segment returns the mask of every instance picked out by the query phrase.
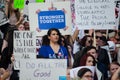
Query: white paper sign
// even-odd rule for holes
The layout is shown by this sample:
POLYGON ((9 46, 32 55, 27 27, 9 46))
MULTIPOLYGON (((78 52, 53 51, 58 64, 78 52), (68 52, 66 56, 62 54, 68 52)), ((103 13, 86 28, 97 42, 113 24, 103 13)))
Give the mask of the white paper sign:
POLYGON ((78 71, 82 68, 87 68, 91 70, 94 76, 95 67, 93 66, 82 66, 80 67, 74 68, 70 70, 70 78, 77 78, 78 76, 77 75, 78 71))
POLYGON ((20 63, 21 67, 20 68, 20 80, 66 80, 66 74, 67 64, 67 60, 63 59, 27 59, 29 60, 24 59, 26 60, 21 60, 20 63))
POLYGON ((115 29, 116 24, 115 21, 115 9, 114 0, 75 0, 75 6, 76 22, 76 26, 80 28, 78 29, 115 29))
POLYGON ((35 32, 31 31, 15 31, 14 34, 14 50, 13 48, 15 58, 15 62, 14 67, 15 69, 19 69, 20 65, 20 61, 19 61, 21 58, 24 59, 34 58, 35 60, 36 56, 36 39, 35 32))
MULTIPOLYGON (((35 31, 36 31, 37 27, 38 28, 42 31, 38 32, 37 31, 37 36, 42 36, 46 34, 48 30, 49 29, 40 29, 40 27, 39 23, 43 21, 43 23, 46 22, 46 24, 44 26, 48 24, 48 21, 50 25, 51 24, 55 22, 57 23, 58 21, 58 25, 55 26, 57 27, 62 25, 60 23, 59 25, 60 19, 61 18, 62 18, 64 17, 60 15, 56 15, 56 12, 54 15, 50 16, 45 16, 47 15, 40 17, 42 16, 38 16, 38 13, 42 12, 41 13, 46 11, 47 14, 47 11, 63 11, 63 12, 65 16, 65 18, 64 16, 65 20, 61 19, 61 23, 62 21, 65 22, 65 28, 61 28, 59 29, 63 36, 64 35, 71 34, 72 28, 72 23, 71 23, 72 21, 71 16, 70 1, 64 1, 62 2, 57 2, 47 3, 49 2, 43 3, 29 3, 28 8, 29 6, 29 14, 30 26, 30 30, 35 31), (55 20, 57 20, 57 22, 52 19, 55 18, 60 18, 55 20), (66 27, 66 31, 65 29, 66 27)), ((48 27, 52 27, 54 26, 50 26, 48 27)))

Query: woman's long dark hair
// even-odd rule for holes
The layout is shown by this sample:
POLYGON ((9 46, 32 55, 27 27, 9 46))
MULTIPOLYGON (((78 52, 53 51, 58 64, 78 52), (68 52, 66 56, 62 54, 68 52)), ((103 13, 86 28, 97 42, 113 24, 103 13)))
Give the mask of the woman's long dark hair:
MULTIPOLYGON (((81 40, 79 44, 84 47, 87 47, 85 45, 88 37, 92 37, 89 35, 85 35, 81 40)), ((91 46, 93 42, 91 39, 91 46)))

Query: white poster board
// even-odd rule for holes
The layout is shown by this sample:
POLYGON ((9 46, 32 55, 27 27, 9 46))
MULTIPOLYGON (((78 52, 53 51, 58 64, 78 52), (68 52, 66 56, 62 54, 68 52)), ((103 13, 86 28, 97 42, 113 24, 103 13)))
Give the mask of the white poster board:
POLYGON ((74 68, 70 70, 70 76, 71 80, 73 77, 73 79, 79 77, 77 75, 78 71, 82 68, 87 68, 91 70, 94 76, 95 67, 93 66, 82 66, 80 67, 74 68))
POLYGON ((116 24, 115 21, 115 9, 114 0, 75 0, 75 6, 76 22, 76 26, 80 28, 78 29, 115 29, 116 24))
POLYGON ((120 27, 119 28, 120 24, 120 0, 115 0, 115 12, 116 22, 116 26, 118 30, 120 27))
POLYGON ((67 61, 66 59, 27 59, 29 60, 24 59, 20 61, 21 66, 20 69, 20 80, 67 80, 66 77, 67 61))
MULTIPOLYGON (((29 17, 30 23, 29 21, 30 25, 30 30, 35 31, 36 31, 37 27, 38 28, 40 29, 40 32, 35 33, 38 35, 36 36, 42 36, 46 34, 48 30, 49 29, 41 29, 39 27, 43 27, 38 24, 42 21, 46 21, 44 22, 50 21, 49 24, 52 23, 50 24, 54 24, 53 17, 54 16, 54 18, 58 18, 54 20, 58 20, 61 18, 63 18, 59 15, 55 15, 57 14, 50 16, 47 16, 47 15, 40 17, 42 16, 38 16, 38 13, 45 12, 47 13, 47 11, 63 11, 63 12, 65 16, 64 18, 66 19, 62 22, 65 22, 65 26, 64 26, 65 28, 61 28, 59 29, 63 36, 64 35, 71 34, 72 28, 71 12, 70 5, 70 1, 65 1, 61 2, 57 2, 47 3, 48 2, 44 3, 29 3, 28 8, 29 6, 29 17), (44 18, 44 20, 40 20, 42 19, 44 18), (64 29, 66 28, 66 30, 64 29)), ((60 23, 59 25, 59 20, 58 22, 58 24, 54 27, 58 27, 59 28, 58 26, 62 25, 60 23)), ((54 26, 50 26, 48 27, 52 27, 54 26)), ((44 24, 46 25, 49 23, 44 24)))
POLYGON ((23 13, 24 21, 29 21, 29 20, 28 7, 29 3, 35 3, 37 1, 33 0, 27 0, 24 2, 24 6, 23 13))
POLYGON ((19 69, 20 65, 19 66, 20 62, 19 64, 21 58, 24 59, 34 58, 35 60, 36 56, 36 39, 35 32, 31 31, 15 31, 14 34, 14 47, 13 51, 15 59, 14 69, 15 67, 15 69, 19 69))

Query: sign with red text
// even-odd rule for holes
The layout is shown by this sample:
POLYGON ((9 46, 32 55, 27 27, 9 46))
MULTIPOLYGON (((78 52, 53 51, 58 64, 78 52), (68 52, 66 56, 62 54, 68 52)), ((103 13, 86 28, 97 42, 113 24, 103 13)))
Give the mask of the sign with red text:
POLYGON ((13 51, 15 59, 15 62, 14 67, 16 70, 20 68, 20 59, 27 59, 34 58, 35 60, 36 56, 36 39, 35 32, 31 31, 15 31, 14 34, 14 47, 13 51))
POLYGON ((67 64, 67 60, 65 59, 29 59, 25 60, 27 59, 22 59, 20 62, 20 80, 67 80, 66 77, 67 64))
POLYGON ((80 28, 78 29, 115 29, 116 24, 115 19, 115 9, 114 0, 75 0, 75 8, 76 22, 76 26, 80 28))

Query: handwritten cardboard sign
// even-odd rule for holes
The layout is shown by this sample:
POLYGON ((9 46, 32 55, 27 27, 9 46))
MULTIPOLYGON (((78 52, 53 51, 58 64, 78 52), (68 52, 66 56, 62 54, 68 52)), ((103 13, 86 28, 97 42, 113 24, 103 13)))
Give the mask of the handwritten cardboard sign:
POLYGON ((116 27, 115 18, 115 9, 114 0, 103 0, 105 1, 101 0, 98 1, 94 0, 75 0, 75 8, 76 22, 76 26, 80 28, 78 29, 114 29, 115 25, 116 27))
POLYGON ((19 69, 20 66, 19 65, 20 61, 19 63, 20 59, 23 59, 36 58, 36 37, 35 39, 36 35, 35 37, 35 32, 31 31, 15 31, 14 34, 14 47, 13 52, 14 50, 15 62, 18 63, 14 65, 15 69, 19 69))

